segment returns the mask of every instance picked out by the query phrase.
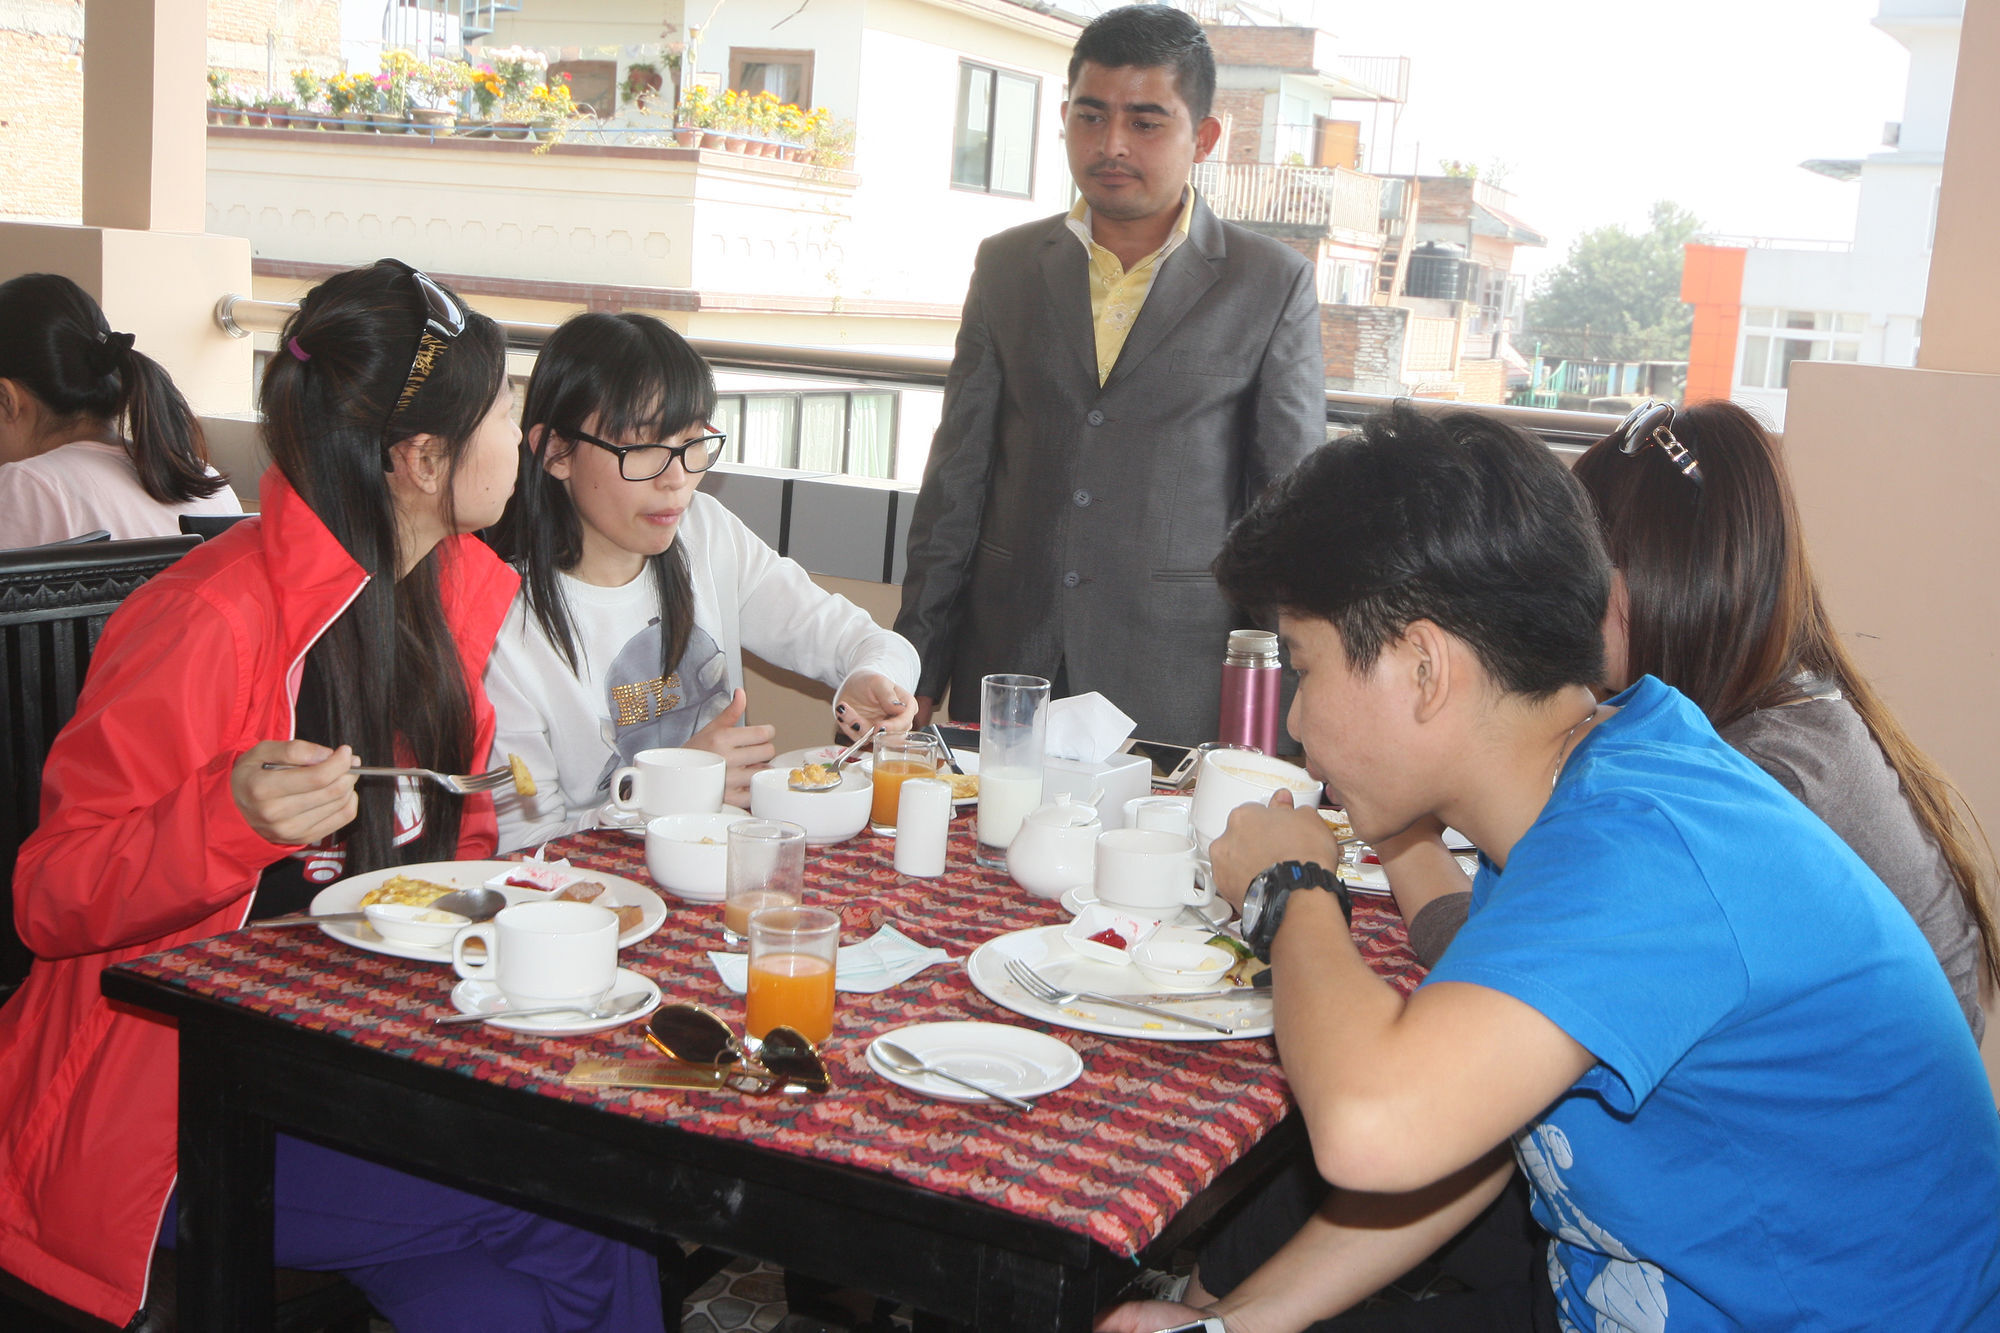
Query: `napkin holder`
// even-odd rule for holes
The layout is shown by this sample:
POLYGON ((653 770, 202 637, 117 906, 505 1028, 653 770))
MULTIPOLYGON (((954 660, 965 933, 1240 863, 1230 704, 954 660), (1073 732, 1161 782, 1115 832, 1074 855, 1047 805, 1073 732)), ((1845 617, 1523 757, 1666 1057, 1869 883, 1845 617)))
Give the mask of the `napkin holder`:
POLYGON ((1105 794, 1096 807, 1104 830, 1123 827, 1125 822, 1124 807, 1127 801, 1151 794, 1151 762, 1146 756, 1129 753, 1115 753, 1103 762, 1092 763, 1056 758, 1045 759, 1043 801, 1053 801, 1058 794, 1067 792, 1078 802, 1084 801, 1100 786, 1105 794))

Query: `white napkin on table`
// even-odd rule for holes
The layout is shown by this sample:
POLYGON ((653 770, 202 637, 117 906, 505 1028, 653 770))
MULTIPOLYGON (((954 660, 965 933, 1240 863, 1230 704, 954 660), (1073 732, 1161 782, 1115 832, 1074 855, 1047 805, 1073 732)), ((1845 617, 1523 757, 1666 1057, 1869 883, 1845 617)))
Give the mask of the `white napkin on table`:
POLYGON ((1046 757, 1094 764, 1103 762, 1119 749, 1131 735, 1136 723, 1103 695, 1093 692, 1052 701, 1049 705, 1045 737, 1046 757))
MULTIPOLYGON (((951 961, 951 956, 943 949, 921 946, 890 926, 884 925, 866 941, 837 949, 835 990, 853 993, 874 993, 890 988, 938 963, 951 961)), ((733 992, 741 994, 747 989, 748 954, 711 951, 708 955, 723 983, 733 992)))

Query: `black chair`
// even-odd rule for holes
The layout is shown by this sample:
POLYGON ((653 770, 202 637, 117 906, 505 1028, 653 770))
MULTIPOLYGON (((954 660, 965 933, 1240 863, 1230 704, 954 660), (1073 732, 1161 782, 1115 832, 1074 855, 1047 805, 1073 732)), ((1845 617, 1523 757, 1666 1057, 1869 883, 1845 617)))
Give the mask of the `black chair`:
POLYGON ((212 539, 227 531, 237 523, 257 516, 251 513, 236 514, 196 515, 181 515, 178 520, 181 533, 198 536, 204 540, 212 539))

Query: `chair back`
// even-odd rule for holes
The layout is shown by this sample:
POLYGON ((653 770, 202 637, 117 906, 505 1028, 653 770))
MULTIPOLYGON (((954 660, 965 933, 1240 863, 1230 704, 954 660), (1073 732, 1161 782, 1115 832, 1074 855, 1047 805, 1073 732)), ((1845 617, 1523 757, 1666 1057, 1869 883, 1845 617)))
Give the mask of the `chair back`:
POLYGON ((200 538, 186 535, 0 551, 0 1002, 25 978, 31 957, 13 929, 12 877, 18 849, 37 823, 42 767, 56 735, 73 714, 89 661, 106 620, 127 595, 199 543, 200 538))

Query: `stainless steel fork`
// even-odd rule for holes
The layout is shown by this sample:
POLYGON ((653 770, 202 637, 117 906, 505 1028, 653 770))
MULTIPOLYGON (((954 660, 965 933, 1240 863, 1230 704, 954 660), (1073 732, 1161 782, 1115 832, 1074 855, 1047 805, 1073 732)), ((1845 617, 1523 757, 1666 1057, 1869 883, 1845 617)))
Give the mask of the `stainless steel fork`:
POLYGON ((1019 959, 1008 959, 1005 964, 1005 969, 1010 978, 1031 996, 1045 1003, 1058 1006, 1077 1001, 1108 1004, 1133 1010, 1162 1020, 1205 1029, 1224 1035, 1234 1035, 1234 1028, 1194 1016, 1170 1011, 1109 994, 1063 989, 1035 972, 1019 959))
MULTIPOLYGON (((466 795, 494 791, 513 782, 513 769, 506 765, 478 774, 454 775, 421 768, 386 767, 355 765, 352 770, 358 777, 412 777, 434 781, 455 794, 466 795)), ((267 770, 283 770, 301 767, 294 764, 267 761, 261 766, 267 770)))

